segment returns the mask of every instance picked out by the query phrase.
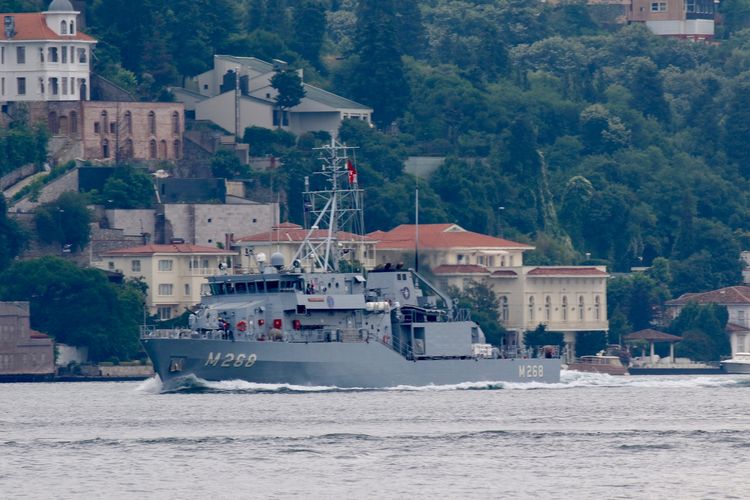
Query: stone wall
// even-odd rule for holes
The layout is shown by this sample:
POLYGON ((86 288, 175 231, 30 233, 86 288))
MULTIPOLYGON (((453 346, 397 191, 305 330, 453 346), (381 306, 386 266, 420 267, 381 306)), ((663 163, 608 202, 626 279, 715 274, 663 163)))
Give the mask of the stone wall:
POLYGON ((78 170, 74 169, 42 187, 40 194, 36 201, 32 201, 28 196, 10 205, 10 211, 22 212, 29 212, 41 204, 54 201, 62 194, 69 191, 78 192, 78 170))
POLYGON ((0 192, 11 186, 15 184, 21 180, 37 172, 37 167, 33 164, 29 164, 22 167, 16 169, 1 177, 0 178, 0 192))

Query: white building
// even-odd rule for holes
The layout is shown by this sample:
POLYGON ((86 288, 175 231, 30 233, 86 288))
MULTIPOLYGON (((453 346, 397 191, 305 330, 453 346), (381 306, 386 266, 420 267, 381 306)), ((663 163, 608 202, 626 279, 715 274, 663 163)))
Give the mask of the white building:
MULTIPOLYGON (((304 82, 305 96, 298 105, 280 115, 275 105, 276 90, 269 83, 282 61, 275 65, 255 58, 215 55, 214 68, 187 81, 184 88, 172 88, 177 100, 184 103, 186 111, 195 111, 195 119, 211 121, 229 132, 235 133, 235 110, 239 109, 239 136, 244 133, 245 128, 253 126, 268 128, 280 127, 297 135, 307 132, 323 131, 336 133, 343 119, 356 119, 371 122, 372 109, 304 82), (235 94, 236 80, 239 80, 241 92, 238 109, 235 94)), ((299 70, 300 78, 304 73, 299 70)))
POLYGON ((68 101, 89 99, 91 49, 97 43, 94 39, 78 30, 78 15, 69 0, 53 0, 45 13, 2 13, 3 27, 0 36, 0 102, 27 101, 68 101))
MULTIPOLYGON (((253 234, 235 239, 231 246, 239 252, 239 266, 245 271, 258 271, 257 256, 262 253, 268 258, 274 253, 281 253, 287 265, 291 264, 300 246, 310 231, 297 224, 286 222, 272 227, 270 231, 253 234)), ((348 261, 354 260, 362 264, 367 270, 375 267, 375 251, 376 241, 368 236, 362 236, 338 230, 336 237, 341 249, 347 250, 342 259, 348 261)), ((310 233, 312 243, 325 241, 327 235, 327 229, 317 229, 310 233)), ((313 265, 312 259, 308 259, 303 256, 299 256, 303 269, 310 270, 313 265)))
MULTIPOLYGON (((443 289, 453 286, 462 289, 472 282, 483 282, 492 288, 499 300, 501 321, 509 333, 506 343, 510 347, 521 345, 523 332, 533 330, 540 324, 546 325, 548 331, 562 332, 570 354, 575 353, 576 332, 608 330, 606 291, 608 274, 603 266, 523 266, 523 253, 535 247, 529 245, 468 231, 455 224, 428 224, 419 226, 419 265, 427 265, 436 278, 438 286, 443 289)), ((414 255, 416 247, 416 225, 402 225, 388 232, 380 231, 367 235, 377 240, 377 259, 379 263, 403 261, 406 255, 414 255)))
POLYGON ((729 316, 726 328, 731 344, 732 355, 738 352, 750 352, 750 286, 734 286, 701 293, 686 293, 676 299, 665 302, 666 312, 669 319, 675 319, 688 303, 707 304, 713 303, 726 306, 729 316))
POLYGON ((232 258, 236 253, 209 247, 186 244, 157 245, 153 244, 143 246, 120 249, 107 252, 102 255, 102 260, 91 263, 96 267, 106 270, 120 272, 127 278, 142 278, 148 286, 147 304, 150 314, 156 314, 161 319, 169 319, 183 313, 185 309, 200 302, 201 295, 207 293, 207 276, 232 272, 232 258), (225 264, 225 270, 220 269, 220 264, 225 264))

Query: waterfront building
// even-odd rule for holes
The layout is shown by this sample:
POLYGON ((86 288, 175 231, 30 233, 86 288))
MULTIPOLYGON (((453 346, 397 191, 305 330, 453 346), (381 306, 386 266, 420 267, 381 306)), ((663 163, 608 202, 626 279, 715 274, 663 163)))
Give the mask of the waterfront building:
POLYGON ((182 314, 188 308, 200 302, 201 295, 207 293, 207 276, 231 273, 233 265, 232 258, 235 254, 215 247, 182 244, 152 244, 114 250, 102 254, 102 259, 91 264, 101 269, 118 272, 127 278, 141 279, 148 285, 147 298, 147 307, 151 315, 158 315, 159 319, 166 320, 182 314))
POLYGON ((523 253, 535 248, 530 245, 468 231, 455 224, 419 224, 417 245, 417 226, 405 224, 386 232, 378 231, 367 235, 377 240, 377 260, 379 264, 412 261, 418 246, 420 266, 426 266, 436 278, 436 283, 444 290, 452 286, 462 289, 473 282, 486 283, 499 299, 499 315, 504 326, 509 332, 505 342, 510 347, 523 345, 523 332, 535 329, 540 323, 550 331, 563 332, 569 358, 574 355, 577 333, 608 330, 606 291, 609 274, 604 266, 526 266, 523 262, 523 253))
POLYGON ((17 375, 50 375, 54 373, 54 342, 49 336, 30 329, 30 307, 29 302, 0 302, 0 376, 17 375))

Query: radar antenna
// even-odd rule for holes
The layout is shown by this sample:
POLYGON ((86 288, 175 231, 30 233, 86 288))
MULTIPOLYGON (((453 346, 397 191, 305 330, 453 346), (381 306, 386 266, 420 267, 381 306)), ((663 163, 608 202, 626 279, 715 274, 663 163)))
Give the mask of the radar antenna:
POLYGON ((356 148, 343 145, 332 138, 330 144, 315 149, 320 151, 321 170, 315 174, 323 177, 323 189, 317 190, 310 189, 310 179, 305 177, 304 206, 304 220, 307 231, 305 238, 292 260, 298 259, 304 263, 311 265, 312 271, 337 272, 344 252, 352 249, 344 249, 339 243, 339 231, 345 231, 358 236, 364 235, 364 225, 362 207, 363 190, 358 187, 357 170, 348 153, 356 148), (312 225, 308 226, 309 221, 313 221, 312 225))

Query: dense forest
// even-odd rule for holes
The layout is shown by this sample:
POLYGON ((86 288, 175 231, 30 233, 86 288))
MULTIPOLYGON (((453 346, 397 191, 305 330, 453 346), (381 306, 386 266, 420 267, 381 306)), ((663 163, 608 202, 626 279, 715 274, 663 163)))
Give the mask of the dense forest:
MULTIPOLYGON (((549 3, 525 0, 95 0, 86 5, 87 31, 99 40, 94 59, 94 70, 147 100, 168 99, 167 87, 210 68, 215 53, 282 59, 305 71, 305 80, 374 107, 375 129, 357 121, 343 124, 340 138, 359 147, 357 161, 365 191, 368 229, 386 229, 413 220, 415 178, 404 173, 404 159, 410 155, 446 156, 445 164, 420 184, 421 222, 454 221, 468 229, 536 244, 527 262, 538 264, 606 264, 612 272, 657 264, 648 276, 647 304, 683 293, 737 284, 740 280, 739 250, 748 248, 750 147, 750 0, 725 0, 719 5, 723 19, 711 44, 653 36, 644 26, 616 24, 614 6, 589 6, 578 0, 549 3)), ((302 137, 293 145, 281 134, 268 134, 268 143, 251 145, 254 153, 274 152, 284 158, 281 184, 289 200, 299 199, 300 175, 311 170, 315 155, 309 150, 321 136, 302 137)), ((44 1, 0 0, 0 11, 44 10, 44 1)), ((290 202, 287 216, 299 220, 300 207, 290 202)), ((623 322, 642 323, 623 306, 623 322)), ((616 290, 644 287, 643 283, 627 282, 616 290)))

